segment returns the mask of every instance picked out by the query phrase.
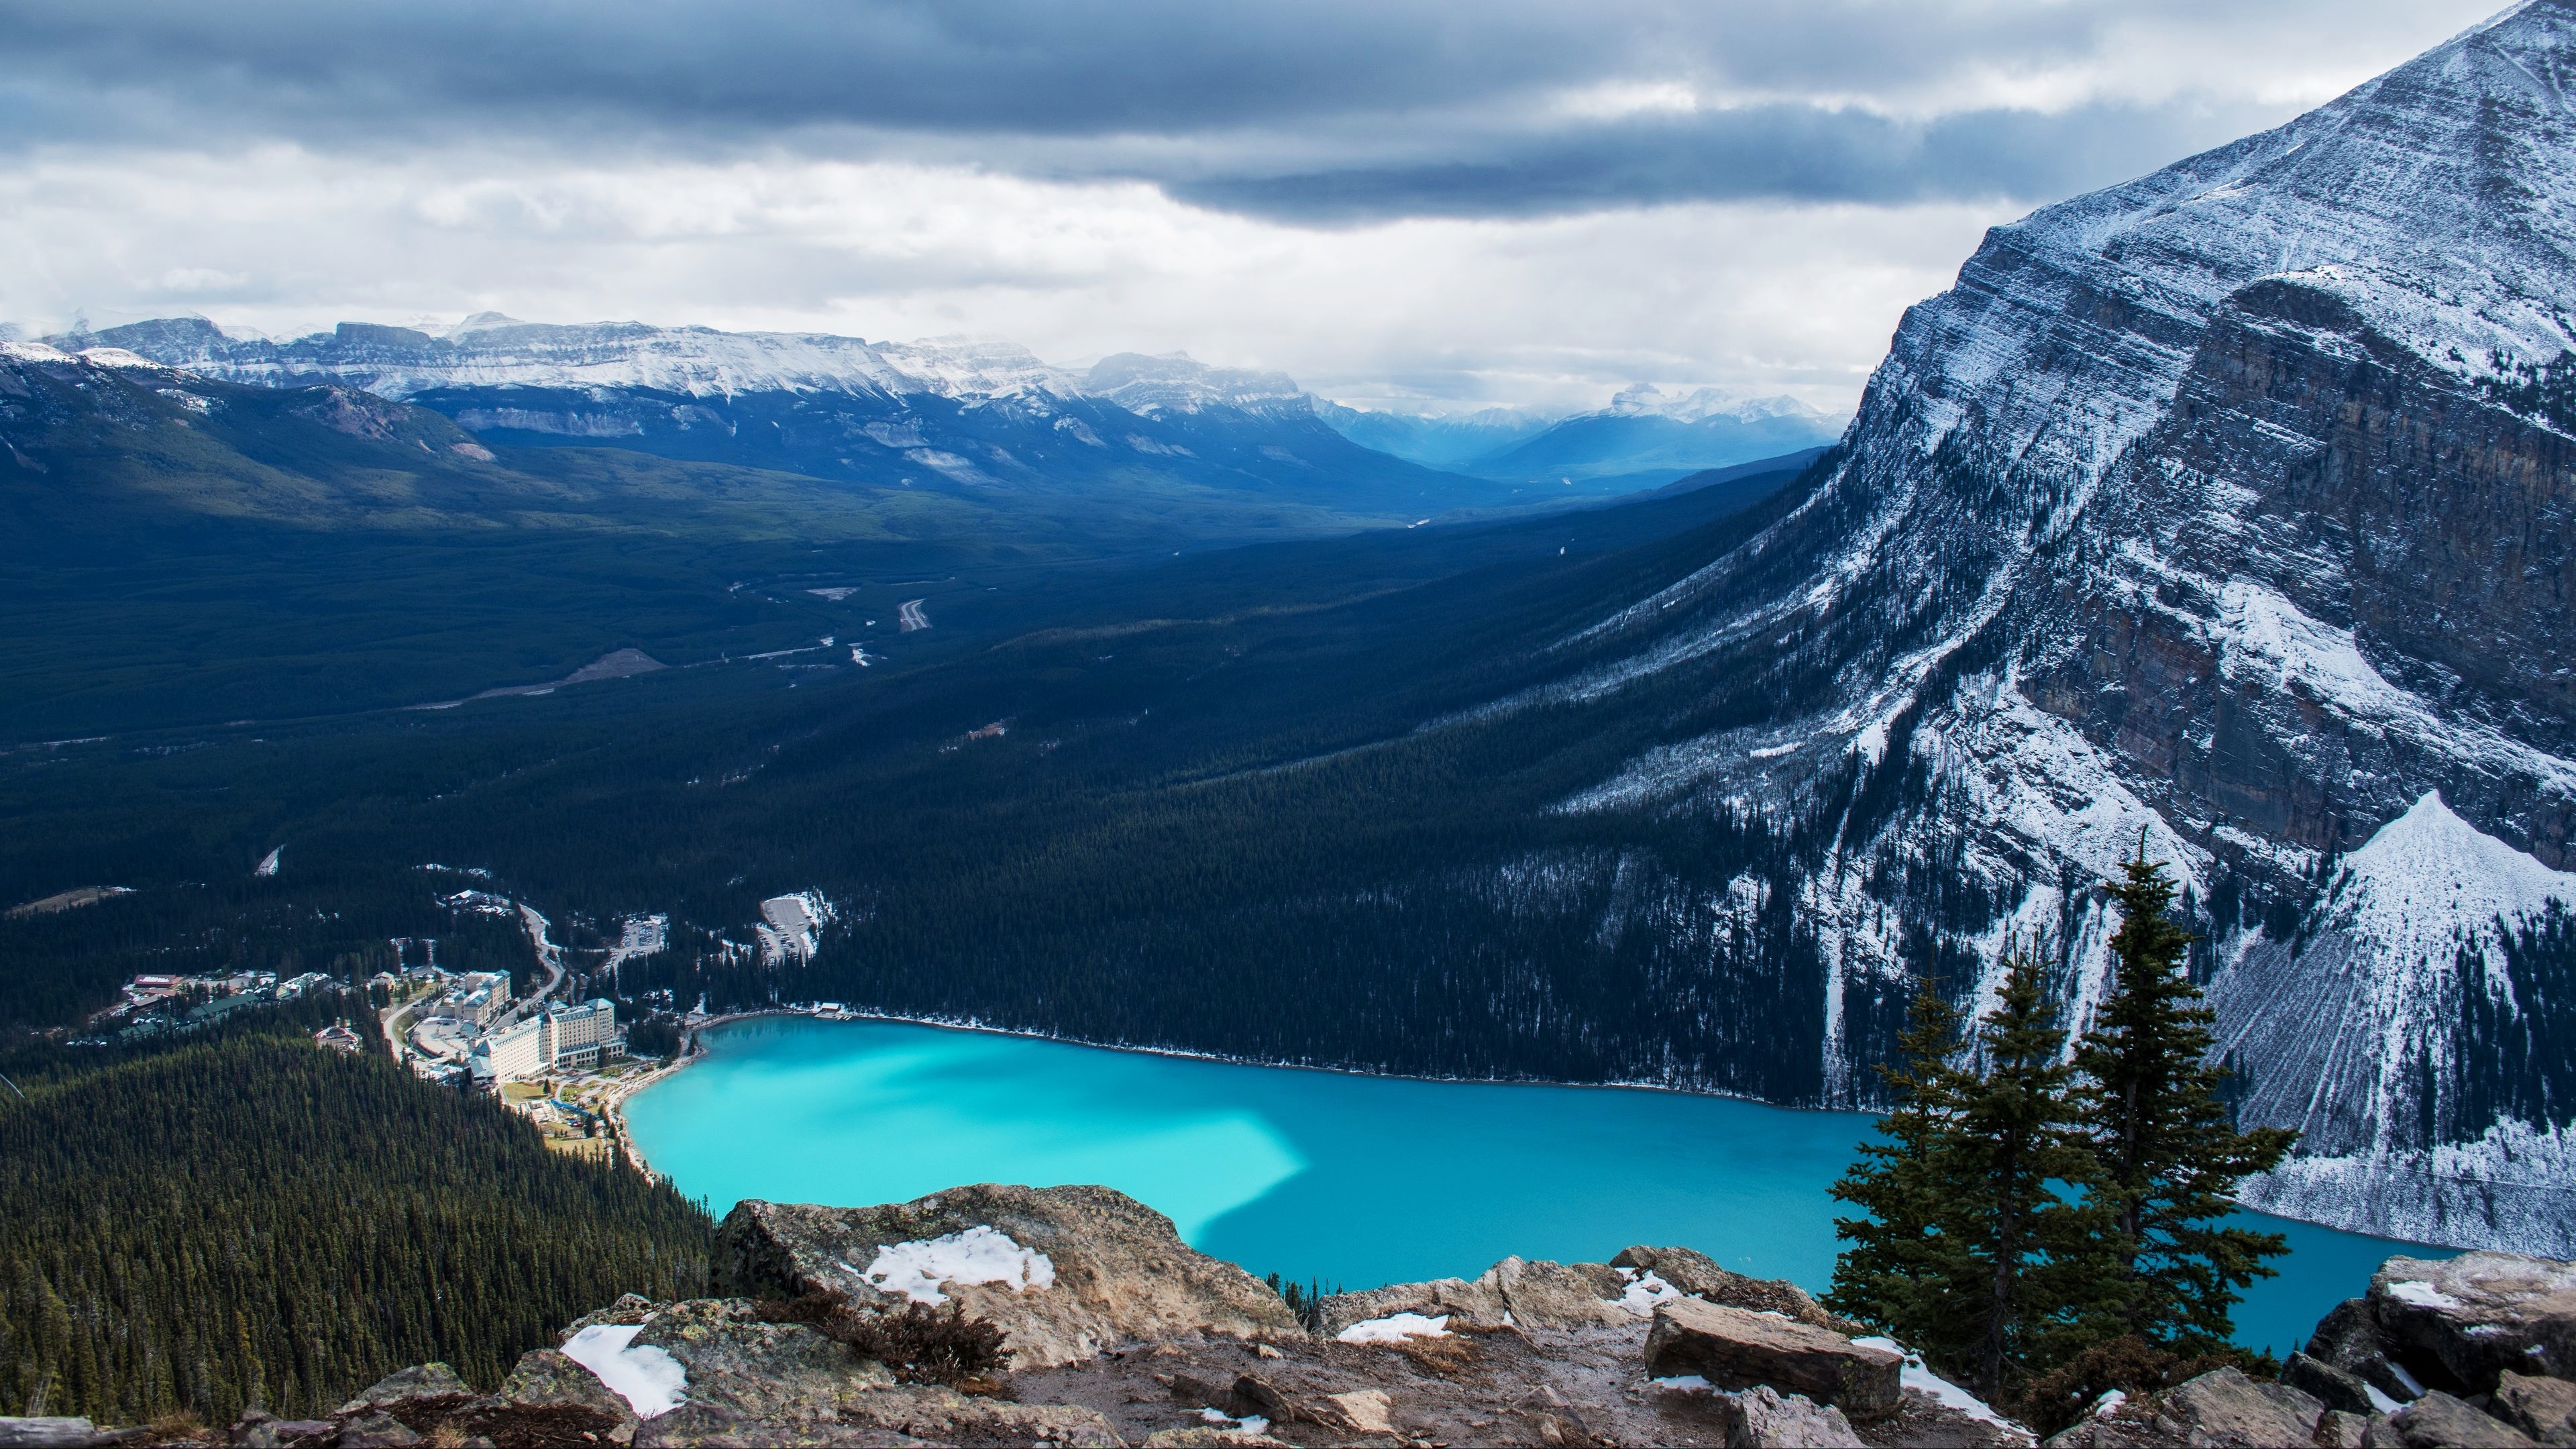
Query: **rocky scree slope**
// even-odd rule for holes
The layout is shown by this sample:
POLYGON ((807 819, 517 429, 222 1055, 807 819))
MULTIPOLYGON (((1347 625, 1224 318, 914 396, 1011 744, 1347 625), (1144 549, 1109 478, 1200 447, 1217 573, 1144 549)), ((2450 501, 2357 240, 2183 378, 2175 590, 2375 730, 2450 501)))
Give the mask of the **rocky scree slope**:
POLYGON ((2564 922, 2576 781, 2576 419, 2551 402, 2576 323, 2576 5, 2534 0, 2278 129, 1992 230, 1948 292, 1909 310, 1843 441, 1810 473, 1798 505, 1750 541, 1563 641, 1591 661, 1475 716, 1566 710, 1667 718, 1661 740, 1556 808, 1572 816, 1753 821, 1789 856, 1709 892, 1657 872, 1651 853, 1529 861, 1521 876, 1616 872, 1621 900, 1600 929, 1665 931, 1747 971, 1816 989, 1814 1076, 1770 1096, 1866 1104, 1916 981, 1934 976, 1978 1006, 2010 940, 2051 952, 2077 1027, 2105 988, 2109 920, 2093 889, 2139 848, 2170 864, 2205 940, 2198 957, 2251 1120, 2305 1130, 2300 1158, 2248 1192, 2251 1201, 2333 1225, 2462 1245, 2576 1253, 2576 962, 2564 922))
MULTIPOLYGON (((84 1421, 0 1419, 0 1445, 189 1442, 275 1449, 628 1446, 1275 1445, 2028 1445, 2034 1436, 1928 1372, 1894 1343, 1862 1337, 1791 1284, 1741 1278, 1689 1248, 1630 1247, 1607 1265, 1504 1260, 1473 1280, 1446 1279, 1321 1298, 1304 1318, 1246 1273, 1181 1245, 1168 1220, 1106 1188, 976 1185, 897 1205, 852 1210, 744 1201, 725 1220, 720 1247, 732 1297, 659 1304, 631 1295, 566 1327, 557 1347, 529 1352, 494 1392, 481 1394, 440 1363, 398 1372, 325 1419, 285 1422, 253 1410, 228 1430, 101 1430, 84 1421), (834 1325, 958 1325, 989 1334, 990 1360, 935 1374, 834 1325), (840 1315, 826 1323, 803 1310, 828 1300, 840 1315)), ((2110 1395, 2051 1444, 2111 1449, 2150 1445, 2576 1444, 2576 1265, 2485 1253, 2441 1263, 2390 1259, 2361 1296, 2338 1307, 2274 1384, 2226 1368, 2130 1403, 2110 1395)))

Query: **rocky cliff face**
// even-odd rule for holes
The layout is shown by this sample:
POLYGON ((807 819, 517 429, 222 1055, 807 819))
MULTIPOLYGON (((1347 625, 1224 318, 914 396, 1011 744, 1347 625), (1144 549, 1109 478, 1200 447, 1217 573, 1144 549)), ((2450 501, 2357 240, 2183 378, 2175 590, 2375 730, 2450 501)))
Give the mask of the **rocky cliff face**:
POLYGON ((2568 1130, 2576 1111, 2576 985, 2561 919, 2575 805, 2576 439, 2527 384, 2569 349, 2576 292, 2576 6, 2535 0, 2288 125, 1992 231, 1950 291, 1909 311, 1850 429, 1797 508, 1750 543, 1577 637, 1623 658, 1497 709, 1613 709, 1651 698, 1676 721, 1669 738, 1561 809, 1755 818, 1812 843, 1795 864, 1745 877, 1709 906, 1719 937, 1785 892, 1798 902, 1824 976, 1818 1098, 1866 1101, 1901 999, 1927 973, 1979 982, 2010 938, 2053 948, 2078 1019, 2102 991, 2109 922, 2089 890, 2141 845, 2173 866, 2208 942, 2201 958, 2253 1119, 2307 1130, 2306 1154, 2255 1199, 2343 1227, 2576 1252, 2568 1130), (1697 680, 1710 704, 1693 715, 1668 703, 1697 680))

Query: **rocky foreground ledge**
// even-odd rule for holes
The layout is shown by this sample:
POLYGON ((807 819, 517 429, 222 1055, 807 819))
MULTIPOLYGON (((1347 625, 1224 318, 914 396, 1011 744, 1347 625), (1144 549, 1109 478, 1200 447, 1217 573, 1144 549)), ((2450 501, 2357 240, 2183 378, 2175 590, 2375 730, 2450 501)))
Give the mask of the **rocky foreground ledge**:
MULTIPOLYGON (((585 1446, 1147 1446, 1759 1445, 2031 1445, 2033 1436, 1784 1282, 1745 1278, 1686 1248, 1631 1247, 1607 1265, 1504 1260, 1473 1280, 1445 1279, 1327 1297, 1299 1312, 1240 1269, 1188 1248, 1163 1216, 1108 1188, 982 1185, 888 1206, 852 1209, 742 1202, 720 1228, 716 1272, 728 1297, 656 1305, 633 1295, 570 1326, 487 1394, 437 1363, 402 1371, 320 1420, 284 1421, 259 1413, 189 1441, 268 1449, 581 1449, 585 1446)), ((2441 1263, 2392 1258, 2360 1297, 2339 1306, 2273 1384, 2225 1368, 2129 1403, 2111 1396, 2048 1445, 2092 1449, 2150 1446, 2576 1445, 2576 1265, 2481 1252, 2441 1263)), ((0 1419, 0 1448, 156 1442, 149 1430, 102 1431, 81 1420, 0 1419)))

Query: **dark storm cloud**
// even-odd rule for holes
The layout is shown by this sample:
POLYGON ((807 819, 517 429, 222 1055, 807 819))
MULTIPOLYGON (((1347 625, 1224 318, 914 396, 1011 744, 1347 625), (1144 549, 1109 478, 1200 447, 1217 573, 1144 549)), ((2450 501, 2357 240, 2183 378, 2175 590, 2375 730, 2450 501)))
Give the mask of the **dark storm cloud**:
POLYGON ((2071 194, 2147 172, 2240 130, 2200 109, 2088 107, 2055 116, 2022 111, 1981 111, 1910 123, 1855 110, 1775 104, 1731 110, 1592 125, 1482 149, 1486 154, 1417 162, 1165 181, 1167 191, 1191 203, 1306 224, 1369 222, 1401 216, 1532 216, 1686 201, 1768 199, 1886 204, 1961 198, 2022 198, 2071 194))
POLYGON ((1961 68, 2040 68, 2095 53, 2124 12, 2120 4, 1897 5, 1841 0, 1802 5, 1383 0, 1126 0, 871 0, 722 5, 656 0, 471 0, 445 5, 0 1, 0 143, 115 142, 188 146, 277 138, 324 150, 501 140, 541 148, 713 153, 754 149, 974 164, 1044 176, 1142 178, 1191 203, 1314 224, 1414 215, 1521 215, 1718 198, 1895 200, 2054 196, 2129 174, 2236 133, 2241 118, 2185 109, 1972 112, 1908 123, 1851 100, 1937 86, 1961 68), (1640 84, 1770 97, 1732 109, 1601 119, 1560 103, 1587 88, 1640 84))

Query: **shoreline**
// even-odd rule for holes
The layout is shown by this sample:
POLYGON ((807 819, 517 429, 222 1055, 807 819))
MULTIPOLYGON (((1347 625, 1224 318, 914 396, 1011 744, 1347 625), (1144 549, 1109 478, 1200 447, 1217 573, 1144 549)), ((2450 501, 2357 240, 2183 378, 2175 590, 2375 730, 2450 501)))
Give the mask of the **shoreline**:
POLYGON ((757 1018, 787 1016, 819 1021, 876 1022, 1000 1036, 1099 1050, 1272 1070, 1303 1071, 1380 1080, 1449 1085, 1525 1086, 1577 1090, 1645 1091, 1724 1100, 1787 1112, 1845 1114, 1875 1118, 1883 1114, 1876 1109, 1785 1104, 1735 1092, 1644 1080, 1575 1081, 1537 1076, 1439 1076, 1200 1051, 1176 1047, 1107 1042, 1048 1032, 991 1025, 980 1020, 906 1015, 874 1011, 846 1010, 835 1017, 782 1006, 711 1016, 683 1031, 683 1053, 673 1060, 676 1068, 704 1053, 694 1045, 699 1031, 757 1018))

